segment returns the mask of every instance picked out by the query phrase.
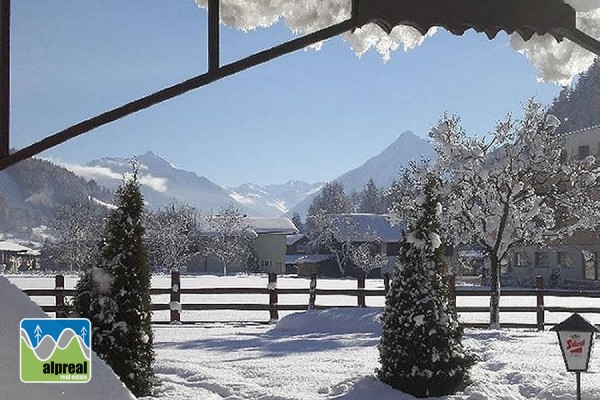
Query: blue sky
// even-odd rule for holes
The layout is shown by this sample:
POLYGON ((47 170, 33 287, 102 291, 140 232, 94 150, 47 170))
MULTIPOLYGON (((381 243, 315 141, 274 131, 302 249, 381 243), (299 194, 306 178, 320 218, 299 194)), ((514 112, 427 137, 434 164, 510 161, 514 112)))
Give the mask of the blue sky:
MULTIPOLYGON (((508 111, 520 116, 523 102, 533 96, 546 105, 561 90, 557 85, 536 82, 536 69, 521 55, 511 49, 505 34, 490 42, 484 35, 470 32, 461 38, 442 31, 414 50, 393 52, 391 61, 384 63, 379 55, 372 51, 358 58, 340 37, 326 42, 320 51, 309 50, 296 52, 143 111, 72 140, 44 153, 44 157, 82 164, 103 156, 130 156, 152 150, 177 165, 226 186, 250 182, 266 184, 298 179, 311 182, 331 180, 380 152, 407 129, 424 137, 445 111, 460 115, 469 134, 487 134, 508 111)), ((11 147, 21 147, 96 114, 206 71, 206 10, 198 8, 193 0, 150 1, 132 0, 108 0, 96 2, 76 0, 32 1, 12 1, 12 60, 11 147)), ((222 27, 222 63, 231 61, 294 37, 281 23, 273 27, 245 33, 222 27)))

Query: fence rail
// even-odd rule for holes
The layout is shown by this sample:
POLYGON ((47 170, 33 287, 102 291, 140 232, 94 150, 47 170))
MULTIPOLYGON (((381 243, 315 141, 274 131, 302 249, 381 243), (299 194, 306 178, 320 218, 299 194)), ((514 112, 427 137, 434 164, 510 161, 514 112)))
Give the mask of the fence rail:
MULTIPOLYGON (((365 289, 365 278, 357 278, 357 289, 317 289, 317 275, 312 275, 309 288, 277 288, 277 274, 268 274, 267 287, 181 288, 181 278, 179 272, 174 271, 171 275, 171 288, 150 288, 150 295, 170 295, 169 304, 152 302, 152 311, 170 311, 170 321, 152 321, 157 324, 174 323, 198 323, 192 320, 181 321, 181 310, 190 311, 223 310, 256 311, 269 311, 270 321, 279 320, 279 311, 300 311, 310 309, 325 309, 345 307, 366 307, 366 297, 384 296, 390 286, 389 274, 385 274, 383 281, 385 289, 365 289), (238 295, 240 294, 262 294, 270 296, 268 304, 241 303, 181 303, 181 295, 238 295), (316 298, 331 295, 357 297, 356 306, 334 306, 316 305, 316 298), (279 295, 307 295, 309 302, 302 304, 279 304, 279 295)), ((544 306, 544 300, 548 297, 565 297, 600 298, 600 291, 568 290, 545 289, 542 277, 537 276, 535 289, 510 289, 502 290, 502 296, 536 297, 536 306, 500 306, 500 313, 527 313, 536 314, 536 323, 501 323, 504 328, 534 328, 541 330, 554 324, 545 321, 545 313, 571 313, 600 314, 600 307, 580 307, 544 306)), ((23 289, 24 293, 31 297, 55 297, 55 305, 42 305, 41 308, 46 312, 55 312, 58 319, 68 316, 65 298, 74 296, 75 289, 64 289, 64 276, 58 274, 55 278, 55 289, 23 289)), ((473 289, 456 287, 454 276, 448 276, 449 300, 455 307, 458 313, 462 315, 469 313, 489 313, 489 306, 456 306, 457 297, 471 297, 476 296, 489 297, 489 289, 473 289)), ((470 323, 462 323, 465 327, 487 328, 487 323, 470 323)))

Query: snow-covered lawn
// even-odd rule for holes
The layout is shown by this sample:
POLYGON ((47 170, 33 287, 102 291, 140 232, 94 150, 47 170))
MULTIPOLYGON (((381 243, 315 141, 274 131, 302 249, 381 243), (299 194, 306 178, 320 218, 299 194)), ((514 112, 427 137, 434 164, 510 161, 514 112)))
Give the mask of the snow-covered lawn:
MULTIPOLYGON (((368 298, 366 303, 373 308, 361 309, 356 308, 290 313, 274 325, 240 322, 205 323, 197 325, 155 325, 156 373, 162 384, 157 391, 156 398, 169 400, 224 399, 298 400, 302 399, 401 400, 413 398, 380 383, 373 374, 378 365, 379 324, 377 318, 384 299, 368 298)), ((461 393, 448 399, 574 399, 575 375, 565 372, 555 333, 520 330, 466 330, 465 343, 479 355, 480 361, 472 371, 473 383, 461 393)), ((266 286, 266 277, 239 277, 183 276, 182 287, 266 286)), ((600 340, 596 339, 589 372, 582 375, 583 399, 600 400, 600 340)), ((200 313, 202 319, 224 321, 264 321, 269 317, 266 311, 200 313)), ((54 287, 53 277, 9 276, 10 280, 22 288, 54 287)), ((339 287, 354 288, 357 282, 351 280, 324 280, 319 280, 319 288, 339 287)), ((320 304, 355 304, 355 297, 330 296, 316 300, 320 304)), ((307 287, 308 279, 279 278, 278 287, 307 287)), ((262 296, 226 300, 233 302, 266 303, 267 299, 262 296)), ((153 287, 170 287, 169 277, 158 276, 153 279, 153 287)), ((298 298, 281 296, 282 301, 301 304, 308 300, 298 294, 298 298)), ((464 298, 468 305, 485 305, 486 298, 464 298)), ((535 300, 514 298, 503 300, 511 305, 535 300)), ((380 288, 384 284, 379 280, 367 281, 367 287, 380 288)), ((580 299, 559 299, 577 306, 584 306, 580 299)), ((514 318, 534 321, 535 315, 515 315, 514 318)), ((208 299, 204 297, 193 302, 224 301, 223 297, 208 299)), ((66 277, 66 287, 73 287, 77 277, 66 277)), ((0 389, 0 400, 6 399, 0 389)), ((488 315, 481 314, 483 322, 488 315)), ((181 318, 186 318, 185 308, 181 318)), ((59 397, 44 397, 52 400, 59 397)))
MULTIPOLYGON (((292 399, 401 400, 414 398, 394 390, 378 381, 373 374, 378 365, 378 353, 376 346, 379 341, 380 329, 377 320, 379 309, 334 309, 299 313, 284 318, 276 326, 241 324, 214 324, 191 326, 156 326, 155 346, 157 353, 157 373, 163 384, 158 393, 159 398, 178 400, 201 399, 250 399, 275 400, 292 399)), ((461 393, 448 399, 574 399, 575 376, 565 370, 555 333, 517 330, 466 330, 465 343, 476 351, 481 360, 472 371, 473 383, 461 393)), ((583 399, 600 399, 600 357, 596 347, 590 366, 591 372, 582 376, 583 399)))

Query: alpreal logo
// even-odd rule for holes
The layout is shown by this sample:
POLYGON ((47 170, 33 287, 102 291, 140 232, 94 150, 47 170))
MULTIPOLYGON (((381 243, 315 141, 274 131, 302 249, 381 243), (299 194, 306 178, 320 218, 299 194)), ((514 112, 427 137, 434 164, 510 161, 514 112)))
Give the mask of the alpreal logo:
POLYGON ((85 383, 91 379, 91 342, 90 338, 91 324, 88 319, 45 319, 22 319, 20 325, 20 377, 23 382, 52 383, 58 382, 63 383, 85 383))

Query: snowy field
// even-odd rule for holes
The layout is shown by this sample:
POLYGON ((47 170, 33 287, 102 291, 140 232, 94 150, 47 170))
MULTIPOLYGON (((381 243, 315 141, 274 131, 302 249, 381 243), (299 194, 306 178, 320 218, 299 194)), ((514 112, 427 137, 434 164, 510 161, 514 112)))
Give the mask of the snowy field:
MULTIPOLYGON (((199 312, 193 319, 222 321, 195 325, 155 325, 156 373, 162 384, 153 398, 178 400, 215 399, 241 400, 246 399, 275 400, 339 399, 354 400, 362 399, 395 400, 413 399, 408 395, 402 394, 379 382, 373 374, 378 362, 377 344, 380 336, 378 316, 384 298, 367 298, 368 309, 355 308, 281 314, 281 320, 275 325, 260 324, 250 321, 267 321, 267 311, 237 311, 199 312)), ((520 330, 475 330, 467 329, 464 343, 473 349, 481 360, 472 370, 473 383, 462 392, 446 399, 574 399, 575 376, 565 371, 555 333, 520 330)), ((267 277, 248 277, 182 276, 182 287, 266 287, 267 277)), ((582 375, 583 399, 600 400, 600 339, 597 338, 590 365, 590 372, 582 375)), ((7 277, 20 288, 50 288, 54 286, 53 276, 21 276, 7 277)), ((188 299, 194 302, 268 303, 265 294, 226 299, 220 295, 188 299)), ((564 299, 546 299, 546 305, 598 306, 598 300, 564 299)), ((356 297, 324 296, 317 299, 317 304, 355 305, 356 297)), ((319 288, 356 288, 356 280, 321 280, 317 283, 319 288)), ((308 279, 279 277, 278 287, 308 287, 308 279)), ((503 305, 535 305, 534 298, 503 298, 503 305)), ((301 304, 308 302, 305 295, 280 296, 280 303, 301 304)), ((459 298, 459 305, 485 305, 487 298, 459 298)), ((153 287, 171 287, 168 275, 153 278, 153 287)), ((534 313, 502 317, 502 321, 509 319, 535 322, 534 313)), ((367 280, 367 288, 383 288, 382 280, 367 280)), ((66 279, 66 288, 73 287, 77 277, 71 276, 66 279)), ((474 314, 467 317, 485 321, 487 314, 474 314)), ((182 296, 184 307, 181 319, 191 318, 185 311, 186 297, 182 296)), ((548 319, 557 322, 562 319, 552 314, 548 319)), ((593 323, 600 323, 590 315, 584 315, 593 323)), ((5 398, 0 390, 0 400, 5 398)))

